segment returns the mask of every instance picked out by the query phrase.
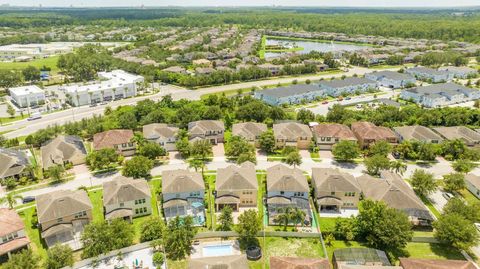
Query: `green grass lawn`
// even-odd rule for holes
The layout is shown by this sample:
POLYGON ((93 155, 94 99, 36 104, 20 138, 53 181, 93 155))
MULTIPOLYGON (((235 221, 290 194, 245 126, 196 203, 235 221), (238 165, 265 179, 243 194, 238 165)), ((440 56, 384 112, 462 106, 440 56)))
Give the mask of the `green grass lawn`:
POLYGON ((418 195, 419 197, 422 201, 429 209, 435 216, 435 217, 439 218, 441 216, 440 212, 436 209, 430 201, 430 200, 420 195, 418 195))
POLYGON ((257 206, 259 214, 263 214, 264 210, 263 205, 263 197, 266 196, 266 175, 264 174, 257 174, 256 177, 257 175, 258 187, 259 185, 257 196, 257 206))
POLYGON ((333 231, 335 227, 336 219, 337 218, 329 218, 321 217, 320 216, 319 221, 320 228, 322 232, 326 232, 333 231))
POLYGON ((250 266, 248 267, 255 269, 263 269, 263 264, 265 261, 265 268, 269 269, 269 258, 272 256, 293 256, 302 257, 319 258, 324 256, 321 243, 319 239, 313 238, 293 238, 271 237, 267 237, 264 244, 263 238, 258 238, 262 249, 262 258, 257 261, 249 261, 250 266))
POLYGON ((187 269, 187 260, 183 259, 185 260, 174 261, 169 259, 167 259, 167 267, 170 269, 187 269))
POLYGON ((12 70, 10 69, 20 70, 24 69, 29 66, 33 66, 37 68, 40 68, 44 66, 44 65, 50 68, 52 73, 57 73, 59 70, 57 66, 57 63, 59 56, 52 56, 52 57, 37 59, 27 62, 0 62, 0 69, 7 69, 12 70))
POLYGON ((32 243, 30 245, 33 251, 36 253, 44 260, 46 259, 47 255, 46 245, 43 244, 42 241, 39 229, 35 227, 32 227, 31 222, 33 215, 35 211, 35 207, 32 207, 19 212, 20 217, 22 218, 25 224, 25 229, 27 234, 29 238, 32 243))
POLYGON ((472 194, 469 190, 465 189, 461 191, 460 190, 460 195, 465 199, 468 204, 472 204, 476 203, 480 201, 477 197, 472 194))
POLYGON ((89 197, 92 204, 93 209, 92 210, 93 217, 93 221, 102 221, 104 220, 103 207, 103 190, 101 189, 96 189, 98 190, 93 190, 88 192, 89 197))
POLYGON ((206 174, 205 179, 206 184, 207 182, 208 188, 206 191, 205 199, 207 199, 208 205, 208 207, 205 214, 206 214, 205 219, 206 217, 206 225, 207 229, 212 230, 214 230, 211 228, 216 226, 215 204, 213 193, 215 189, 215 182, 216 176, 214 175, 207 175, 206 174))

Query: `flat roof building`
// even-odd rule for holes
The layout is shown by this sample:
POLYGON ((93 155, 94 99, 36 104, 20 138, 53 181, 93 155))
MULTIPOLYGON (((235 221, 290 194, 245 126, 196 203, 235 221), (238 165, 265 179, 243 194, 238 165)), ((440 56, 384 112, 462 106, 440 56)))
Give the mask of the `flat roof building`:
POLYGON ((45 103, 45 93, 42 89, 35 85, 28 85, 30 86, 25 86, 9 88, 9 92, 12 99, 15 104, 20 107, 29 107, 34 106, 41 105, 45 103))

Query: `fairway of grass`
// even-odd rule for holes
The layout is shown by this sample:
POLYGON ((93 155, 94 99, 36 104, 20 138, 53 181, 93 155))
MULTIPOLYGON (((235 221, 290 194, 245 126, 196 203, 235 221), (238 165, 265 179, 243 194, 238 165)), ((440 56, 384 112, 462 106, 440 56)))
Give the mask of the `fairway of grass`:
POLYGON ((57 63, 59 56, 52 56, 52 57, 37 59, 27 62, 0 62, 0 69, 7 69, 22 70, 29 66, 33 66, 37 68, 40 68, 44 66, 51 68, 51 72, 56 74, 59 70, 57 66, 57 63))
POLYGON ((262 237, 258 239, 262 248, 262 258, 257 261, 249 261, 250 268, 255 269, 263 269, 263 264, 265 261, 265 268, 268 269, 269 267, 269 258, 273 256, 292 256, 312 258, 320 258, 324 257, 321 243, 319 239, 315 238, 293 238, 271 237, 265 237, 265 244, 262 237))

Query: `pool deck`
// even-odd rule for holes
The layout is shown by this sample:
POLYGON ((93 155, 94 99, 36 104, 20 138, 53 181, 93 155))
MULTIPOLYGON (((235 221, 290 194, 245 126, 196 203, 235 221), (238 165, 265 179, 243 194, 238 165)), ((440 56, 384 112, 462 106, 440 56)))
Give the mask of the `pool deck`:
POLYGON ((193 248, 190 258, 193 259, 207 257, 213 257, 211 256, 204 256, 203 251, 203 247, 214 246, 227 245, 232 246, 232 252, 225 256, 238 255, 242 254, 241 253, 238 241, 230 240, 218 240, 216 241, 201 242, 199 245, 194 245, 193 248))

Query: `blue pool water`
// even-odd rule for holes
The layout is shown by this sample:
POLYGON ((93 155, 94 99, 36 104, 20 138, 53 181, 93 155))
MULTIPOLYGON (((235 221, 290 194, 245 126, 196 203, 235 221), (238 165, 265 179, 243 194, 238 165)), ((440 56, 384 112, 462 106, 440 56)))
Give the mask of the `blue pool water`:
POLYGON ((224 256, 232 255, 233 253, 233 246, 231 245, 213 245, 209 246, 204 246, 202 250, 203 257, 207 257, 224 256))

